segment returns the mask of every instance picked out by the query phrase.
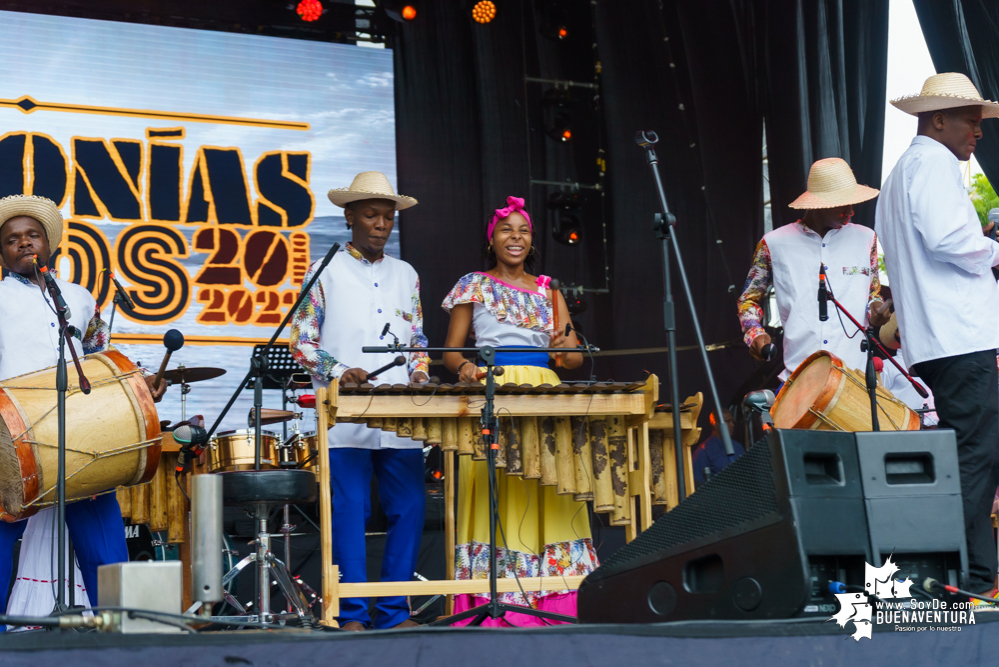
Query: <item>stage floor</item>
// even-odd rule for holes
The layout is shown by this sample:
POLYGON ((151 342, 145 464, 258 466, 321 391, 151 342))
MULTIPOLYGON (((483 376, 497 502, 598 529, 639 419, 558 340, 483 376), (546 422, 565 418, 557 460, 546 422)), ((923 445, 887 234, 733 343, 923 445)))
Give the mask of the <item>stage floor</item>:
POLYGON ((832 622, 682 622, 654 625, 583 625, 524 630, 516 629, 425 628, 357 633, 300 630, 208 632, 197 635, 124 635, 30 632, 0 635, 1 663, 6 667, 31 667, 60 664, 75 667, 193 665, 198 667, 267 666, 322 663, 340 666, 375 665, 440 667, 461 661, 477 667, 492 665, 563 665, 582 666, 707 665, 757 664, 786 667, 852 665, 864 662, 889 665, 993 664, 999 644, 999 614, 981 614, 977 625, 964 627, 961 632, 893 632, 889 627, 858 643, 832 622))

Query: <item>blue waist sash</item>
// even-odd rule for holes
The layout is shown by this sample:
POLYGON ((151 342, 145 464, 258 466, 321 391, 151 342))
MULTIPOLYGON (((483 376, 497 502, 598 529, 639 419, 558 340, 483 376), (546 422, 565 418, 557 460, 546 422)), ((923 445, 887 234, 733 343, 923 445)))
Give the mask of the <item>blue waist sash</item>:
POLYGON ((548 368, 549 358, 549 354, 542 348, 538 348, 538 352, 503 352, 504 347, 498 347, 496 353, 494 362, 496 366, 532 366, 548 368))

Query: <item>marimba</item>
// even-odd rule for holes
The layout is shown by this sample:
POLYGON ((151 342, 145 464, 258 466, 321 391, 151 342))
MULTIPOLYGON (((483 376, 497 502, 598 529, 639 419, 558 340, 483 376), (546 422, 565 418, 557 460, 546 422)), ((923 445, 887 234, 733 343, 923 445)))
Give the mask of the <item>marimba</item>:
MULTIPOLYGON (((558 492, 582 500, 592 500, 596 511, 610 514, 612 523, 625 526, 629 541, 651 524, 651 466, 647 422, 652 418, 658 398, 658 378, 652 374, 646 381, 633 383, 587 383, 533 386, 508 384, 497 385, 494 409, 500 419, 499 460, 506 473, 539 479, 539 484, 556 486, 558 492), (641 511, 636 513, 636 496, 641 511)), ((338 422, 363 423, 440 446, 445 453, 445 507, 447 576, 454 577, 454 454, 484 460, 487 454, 476 429, 486 388, 477 384, 341 385, 335 380, 328 390, 317 390, 321 527, 329 525, 330 504, 327 427, 338 422)), ((351 596, 413 595, 488 592, 488 580, 430 582, 395 582, 349 585, 351 596)), ((324 618, 330 622, 339 612, 340 587, 336 567, 332 565, 332 539, 325 534, 322 541, 324 618)), ((559 580, 558 588, 577 587, 579 582, 559 580)))

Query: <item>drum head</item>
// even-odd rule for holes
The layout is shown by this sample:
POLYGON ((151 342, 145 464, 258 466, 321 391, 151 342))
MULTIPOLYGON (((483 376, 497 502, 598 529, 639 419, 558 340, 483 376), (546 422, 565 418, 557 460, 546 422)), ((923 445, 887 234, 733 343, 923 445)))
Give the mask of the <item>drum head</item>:
POLYGON ((818 410, 824 410, 829 404, 842 379, 842 373, 837 366, 841 363, 838 359, 825 352, 819 352, 806 359, 793 373, 779 393, 772 412, 775 428, 808 428, 816 419, 808 410, 813 406, 818 410))

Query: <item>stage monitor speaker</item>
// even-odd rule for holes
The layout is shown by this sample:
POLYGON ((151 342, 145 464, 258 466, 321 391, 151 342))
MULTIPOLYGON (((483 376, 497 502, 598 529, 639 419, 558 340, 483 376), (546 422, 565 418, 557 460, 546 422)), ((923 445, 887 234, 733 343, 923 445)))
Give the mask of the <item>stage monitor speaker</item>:
POLYGON ((961 573, 968 572, 967 549, 955 432, 951 430, 930 430, 914 433, 900 431, 866 432, 855 434, 866 506, 872 555, 882 564, 890 555, 900 569, 895 578, 909 577, 919 587, 926 576, 957 586, 966 586, 961 573))
MULTIPOLYGON (((697 619, 762 619, 833 615, 839 608, 827 584, 836 580, 852 587, 864 587, 865 561, 874 563, 857 441, 853 433, 780 429, 763 439, 591 574, 578 590, 578 615, 581 622, 656 622, 697 619)), ((905 503, 876 502, 874 516, 881 520, 882 505, 892 513, 908 514, 905 503)), ((962 515, 947 501, 941 520, 963 526, 962 515)), ((901 466, 889 466, 892 474, 919 475, 912 462, 906 458, 901 466)), ((912 443, 907 451, 926 453, 922 433, 908 433, 912 443)), ((931 550, 948 544, 926 542, 925 558, 937 564, 940 554, 931 550)), ((924 495, 949 496, 951 489, 923 486, 924 495)), ((889 484, 888 499, 905 484, 889 484)), ((935 461, 945 454, 933 448, 935 461)), ((914 477, 892 479, 916 481, 914 477)))

